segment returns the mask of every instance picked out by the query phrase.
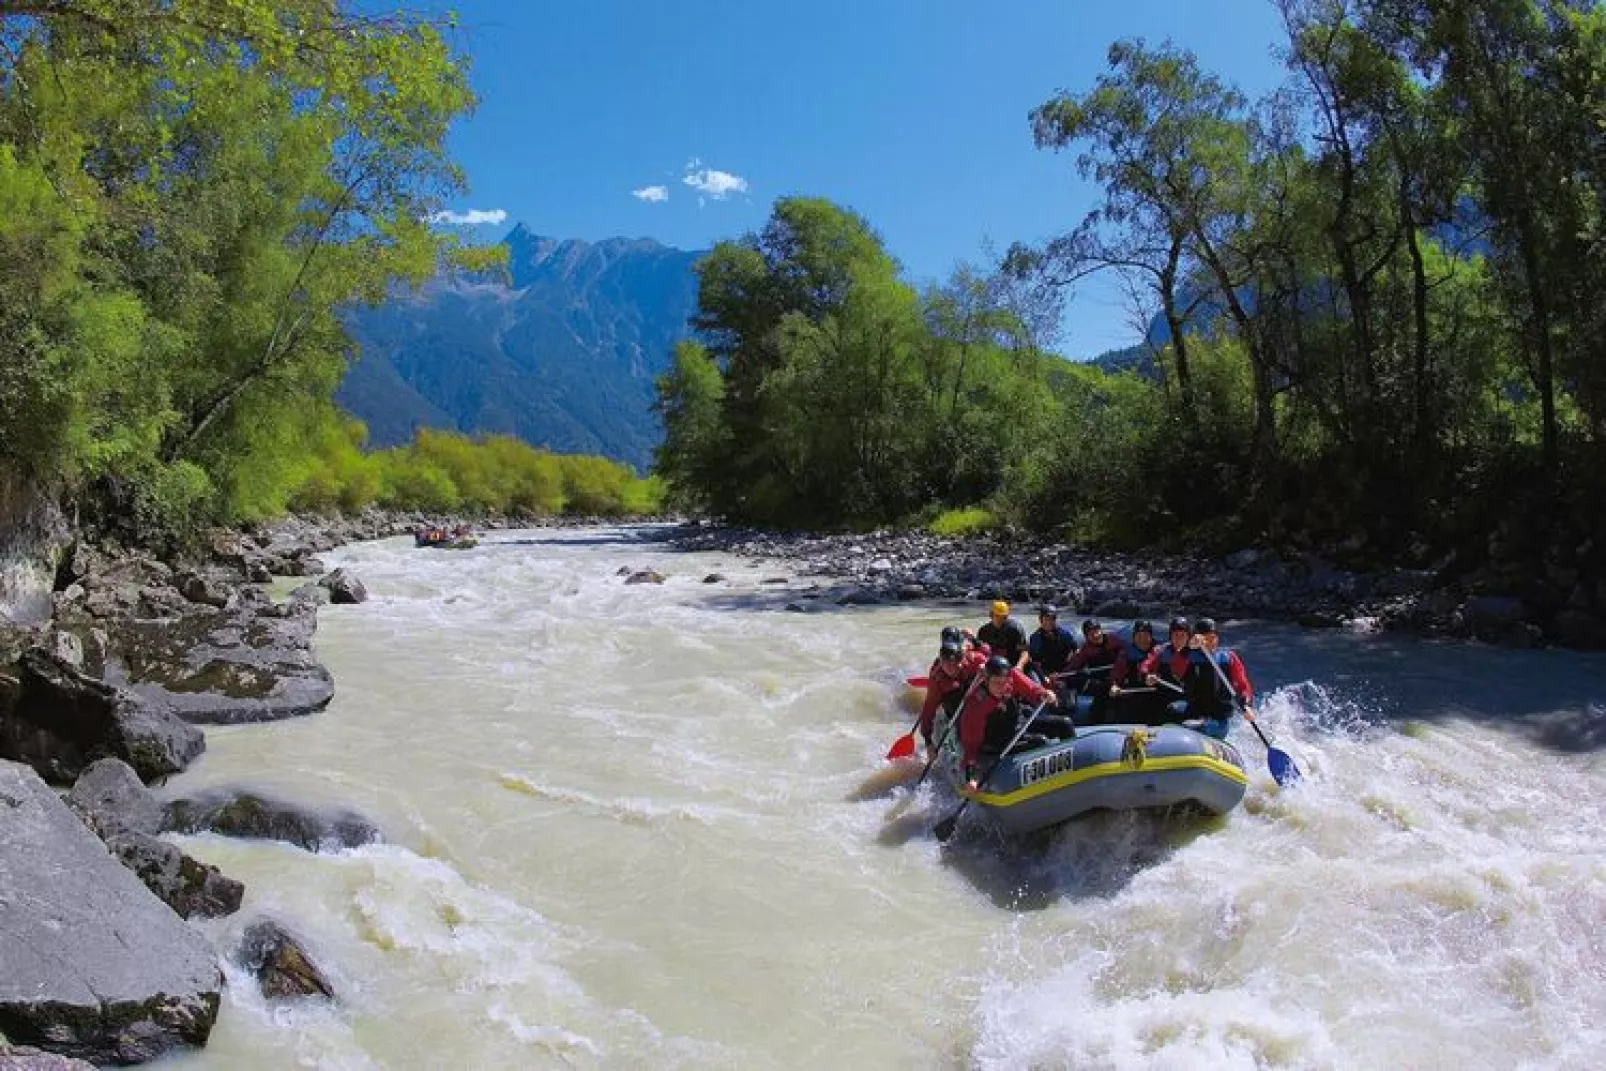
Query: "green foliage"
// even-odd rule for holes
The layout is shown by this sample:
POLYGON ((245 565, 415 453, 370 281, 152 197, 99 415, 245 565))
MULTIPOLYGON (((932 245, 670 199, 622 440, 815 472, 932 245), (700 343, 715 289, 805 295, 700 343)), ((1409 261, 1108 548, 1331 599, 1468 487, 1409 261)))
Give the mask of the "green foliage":
POLYGON ((497 256, 464 248, 422 222, 462 185, 444 149, 448 125, 472 105, 464 64, 436 24, 408 16, 368 16, 333 0, 84 0, 70 4, 0 6, 0 342, 0 456, 68 494, 133 485, 148 523, 164 517, 239 520, 278 512, 306 475, 311 441, 351 348, 335 312, 352 301, 378 302, 394 279, 418 280, 449 260, 486 268, 497 256))
POLYGON ((366 430, 361 423, 328 410, 309 435, 314 452, 287 501, 296 510, 356 512, 371 505, 409 511, 538 517, 567 514, 601 516, 650 515, 663 511, 666 499, 665 483, 659 478, 640 479, 627 467, 600 457, 553 455, 505 435, 473 440, 457 434, 421 429, 410 445, 373 453, 363 452, 366 430))
POLYGON ((997 525, 997 520, 989 510, 979 507, 971 507, 943 511, 927 525, 927 529, 931 534, 941 537, 967 537, 977 535, 994 529, 997 525))
POLYGON ((965 270, 948 286, 920 296, 899 277, 898 266, 862 217, 819 199, 778 200, 763 231, 717 246, 700 265, 699 317, 706 344, 684 343, 657 387, 667 436, 658 456, 658 471, 670 485, 674 500, 736 520, 787 526, 870 526, 908 516, 927 502, 978 502, 1021 473, 1037 428, 1051 422, 1053 405, 1043 386, 1043 360, 1032 348, 1021 318, 1006 307, 999 288, 965 270))

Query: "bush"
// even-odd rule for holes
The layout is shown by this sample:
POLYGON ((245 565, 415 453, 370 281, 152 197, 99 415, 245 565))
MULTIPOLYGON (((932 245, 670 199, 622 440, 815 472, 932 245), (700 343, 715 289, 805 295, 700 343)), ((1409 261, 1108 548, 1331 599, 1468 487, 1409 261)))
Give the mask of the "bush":
POLYGON ((991 511, 980 507, 948 510, 937 516, 928 526, 928 531, 939 537, 967 537, 977 535, 997 527, 997 520, 991 511))

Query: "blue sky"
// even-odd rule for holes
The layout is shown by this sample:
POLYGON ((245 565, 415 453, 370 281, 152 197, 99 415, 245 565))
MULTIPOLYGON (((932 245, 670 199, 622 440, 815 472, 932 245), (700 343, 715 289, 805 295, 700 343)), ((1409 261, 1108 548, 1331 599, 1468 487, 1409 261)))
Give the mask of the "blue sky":
MULTIPOLYGON (((916 283, 943 277, 958 260, 979 258, 984 242, 1033 241, 1072 226, 1095 203, 1096 191, 1075 178, 1071 158, 1034 149, 1026 113, 1060 89, 1084 90, 1103 67, 1106 47, 1118 37, 1168 38, 1198 53, 1204 65, 1256 96, 1283 78, 1273 52, 1281 33, 1271 0, 1127 0, 1117 3, 1058 0, 794 0, 459 0, 454 4, 430 0, 428 7, 457 9, 481 105, 454 133, 453 146, 472 188, 455 210, 505 214, 504 222, 482 224, 475 233, 491 241, 521 220, 536 232, 566 239, 643 236, 697 249, 761 225, 775 197, 790 194, 825 195, 867 216, 916 283)), ((1137 340, 1115 286, 1088 287, 1073 298, 1060 350, 1086 357, 1137 340)))

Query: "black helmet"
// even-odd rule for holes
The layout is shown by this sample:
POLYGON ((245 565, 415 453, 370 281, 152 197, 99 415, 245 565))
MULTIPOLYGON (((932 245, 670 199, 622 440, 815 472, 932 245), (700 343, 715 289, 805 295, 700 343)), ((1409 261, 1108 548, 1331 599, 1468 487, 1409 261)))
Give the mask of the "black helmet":
POLYGON ((1039 606, 1037 612, 1039 619, 1044 617, 1057 619, 1057 610, 1055 606, 1046 603, 1039 606))
POLYGON ((1084 635, 1097 630, 1102 630, 1102 625, 1097 620, 1091 619, 1085 619, 1081 625, 1081 629, 1084 635))
POLYGON ((961 644, 952 642, 943 642, 940 648, 939 657, 944 661, 955 661, 959 660, 962 654, 962 648, 961 644))
POLYGON ((1009 659, 1002 655, 993 655, 988 660, 985 667, 987 676, 1004 676, 1009 674, 1013 668, 1009 659))
POLYGON ((940 639, 943 644, 962 644, 964 639, 962 631, 958 626, 946 626, 941 631, 940 639))
POLYGON ((1191 630, 1189 621, 1184 617, 1174 617, 1170 623, 1169 630, 1174 631, 1180 630, 1186 632, 1190 632, 1191 630))
POLYGON ((1144 619, 1139 619, 1134 621, 1131 631, 1133 635, 1142 632, 1149 633, 1152 638, 1153 632, 1153 627, 1152 623, 1144 619))
POLYGON ((1213 619, 1208 617, 1202 617, 1194 624, 1193 631, 1196 634, 1214 634, 1216 631, 1216 625, 1213 619))

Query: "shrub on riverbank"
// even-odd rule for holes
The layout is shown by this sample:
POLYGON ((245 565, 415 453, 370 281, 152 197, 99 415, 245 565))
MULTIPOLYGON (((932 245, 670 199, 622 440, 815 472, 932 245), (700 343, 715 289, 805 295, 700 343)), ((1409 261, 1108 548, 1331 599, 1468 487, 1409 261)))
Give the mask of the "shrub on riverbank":
POLYGON ((927 529, 931 534, 942 537, 968 537, 992 530, 997 524, 996 519, 990 511, 980 507, 948 510, 940 514, 928 524, 927 529))
POLYGON ((662 481, 656 477, 640 478, 627 466, 597 456, 553 454, 504 435, 473 439, 454 433, 420 429, 412 444, 365 453, 366 430, 360 422, 342 417, 337 427, 319 438, 304 478, 287 504, 296 511, 355 513, 371 505, 406 511, 535 517, 568 514, 595 516, 639 516, 660 513, 665 502, 662 481))

